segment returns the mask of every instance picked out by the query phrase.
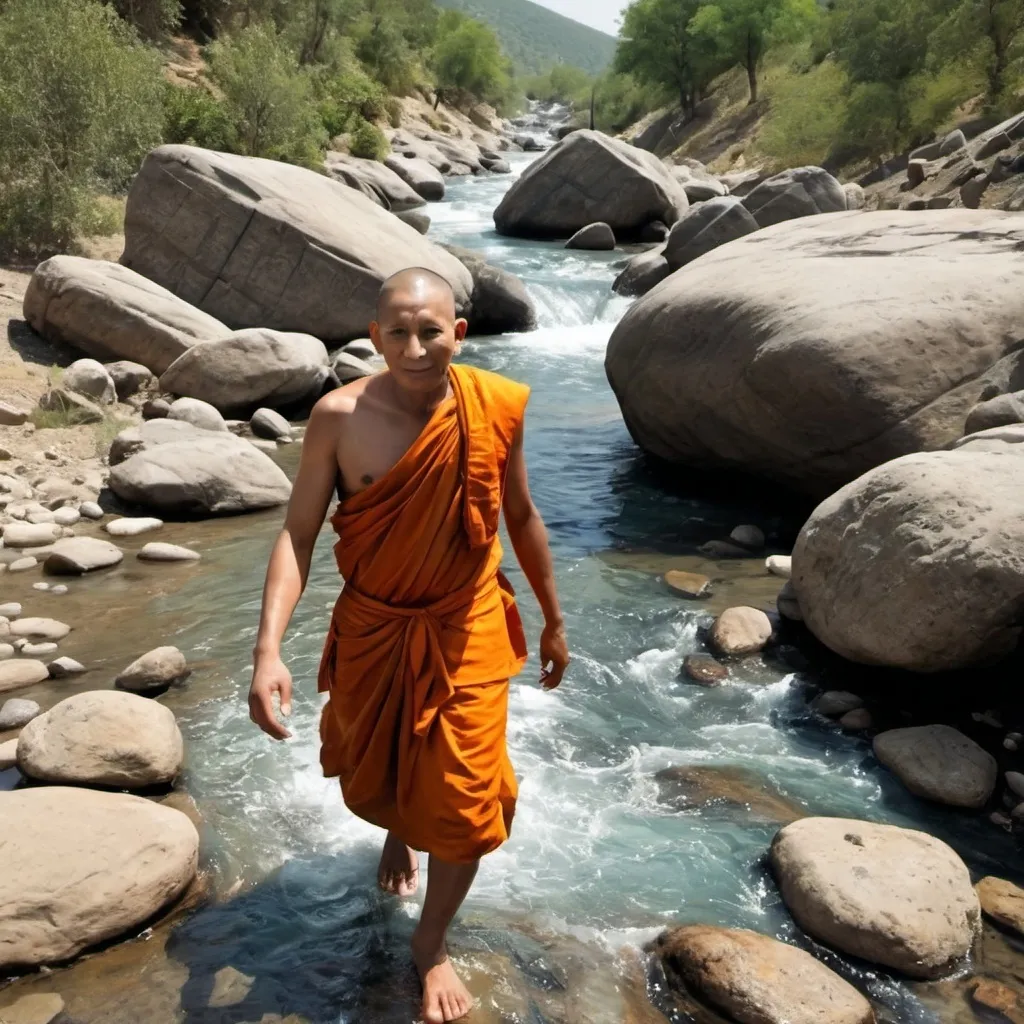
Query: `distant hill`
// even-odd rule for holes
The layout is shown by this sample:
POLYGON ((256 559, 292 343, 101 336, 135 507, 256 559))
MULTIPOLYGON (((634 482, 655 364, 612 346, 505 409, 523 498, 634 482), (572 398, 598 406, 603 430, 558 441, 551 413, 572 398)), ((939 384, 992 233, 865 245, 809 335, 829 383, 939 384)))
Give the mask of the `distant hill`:
POLYGON ((530 74, 543 73, 559 62, 574 65, 594 74, 600 73, 611 63, 616 47, 615 38, 527 0, 437 0, 440 6, 460 10, 490 25, 498 36, 504 49, 520 72, 530 74))

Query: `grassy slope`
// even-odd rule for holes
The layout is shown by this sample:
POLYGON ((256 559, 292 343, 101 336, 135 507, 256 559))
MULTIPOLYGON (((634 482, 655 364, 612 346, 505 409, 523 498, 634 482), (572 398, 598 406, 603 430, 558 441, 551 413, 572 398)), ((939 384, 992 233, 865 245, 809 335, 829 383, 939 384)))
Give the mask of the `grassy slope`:
POLYGON ((457 9, 480 19, 493 27, 506 51, 521 73, 543 73, 558 62, 580 67, 593 74, 598 74, 609 65, 614 55, 616 42, 613 37, 572 20, 527 0, 438 0, 440 6, 457 9))

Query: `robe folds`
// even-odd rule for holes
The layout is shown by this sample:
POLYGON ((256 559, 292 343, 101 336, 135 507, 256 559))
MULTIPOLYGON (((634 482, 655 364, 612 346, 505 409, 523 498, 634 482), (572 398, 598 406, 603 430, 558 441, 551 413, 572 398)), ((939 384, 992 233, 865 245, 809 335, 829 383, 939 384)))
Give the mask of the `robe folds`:
POLYGON ((518 789, 506 749, 508 679, 520 670, 526 658, 525 636, 512 589, 499 569, 503 551, 497 533, 510 450, 523 418, 530 389, 486 371, 454 365, 449 369, 453 395, 438 407, 416 441, 385 476, 339 503, 331 521, 339 537, 334 554, 345 583, 334 609, 319 673, 319 689, 330 693, 321 718, 321 764, 326 777, 339 777, 344 801, 354 814, 394 833, 408 845, 454 863, 467 863, 495 850, 508 838, 518 789))

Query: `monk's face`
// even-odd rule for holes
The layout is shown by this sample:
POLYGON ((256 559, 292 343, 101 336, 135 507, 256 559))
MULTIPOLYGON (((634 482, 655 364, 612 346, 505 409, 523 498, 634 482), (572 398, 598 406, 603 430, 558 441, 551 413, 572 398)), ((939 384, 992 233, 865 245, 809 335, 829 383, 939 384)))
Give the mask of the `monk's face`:
POLYGON ((430 392, 446 385, 448 368, 466 332, 468 322, 457 317, 451 292, 428 281, 417 281, 388 295, 378 308, 378 320, 371 325, 371 337, 377 350, 384 358, 397 384, 404 390, 417 393, 430 392))

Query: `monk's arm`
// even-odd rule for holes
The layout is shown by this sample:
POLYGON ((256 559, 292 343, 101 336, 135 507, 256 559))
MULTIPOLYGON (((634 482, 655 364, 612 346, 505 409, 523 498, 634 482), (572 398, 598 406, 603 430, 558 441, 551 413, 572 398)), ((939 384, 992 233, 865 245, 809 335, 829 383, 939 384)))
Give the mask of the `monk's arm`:
POLYGON ((272 549, 264 586, 260 624, 254 652, 254 668, 249 700, 250 718, 272 738, 283 739, 291 735, 274 714, 273 697, 279 695, 282 714, 290 714, 291 677, 280 656, 281 642, 307 581, 314 547, 329 505, 337 474, 336 448, 339 416, 326 401, 320 401, 313 411, 305 435, 300 463, 283 527, 272 549))
POLYGON ((541 643, 542 683, 551 690, 559 685, 569 661, 568 648, 554 574, 553 562, 545 526, 530 494, 525 456, 523 448, 523 430, 520 426, 510 452, 504 499, 504 515, 510 538, 518 560, 539 603, 545 622, 541 643))

